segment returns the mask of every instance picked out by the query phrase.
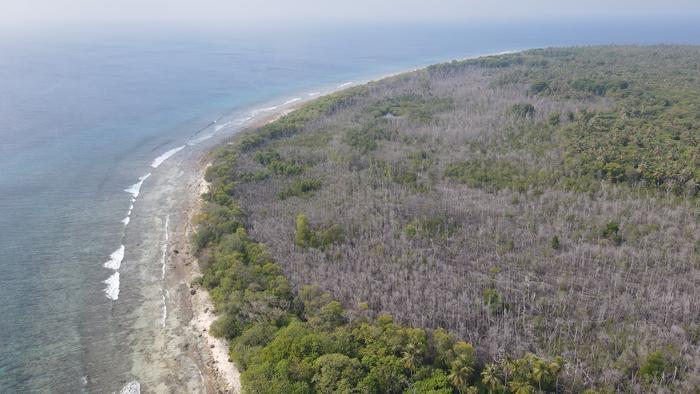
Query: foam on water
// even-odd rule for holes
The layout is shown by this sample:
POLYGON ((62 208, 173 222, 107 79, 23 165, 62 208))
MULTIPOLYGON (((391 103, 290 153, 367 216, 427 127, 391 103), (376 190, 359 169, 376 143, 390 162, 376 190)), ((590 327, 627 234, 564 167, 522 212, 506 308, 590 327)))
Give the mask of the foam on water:
POLYGON ((104 263, 104 267, 109 269, 118 270, 124 257, 125 247, 126 246, 122 245, 110 255, 110 259, 104 263))
POLYGON ((296 97, 289 100, 288 100, 281 105, 288 105, 301 100, 303 99, 300 97, 296 97))
POLYGON ((168 292, 166 289, 165 291, 162 295, 162 305, 163 303, 162 312, 162 326, 165 327, 166 325, 167 314, 167 310, 166 297, 169 296, 168 292))
POLYGON ((122 218, 122 223, 126 226, 128 225, 130 221, 130 217, 132 213, 134 206, 135 198, 131 198, 131 203, 126 216, 123 220, 122 218))
POLYGON ((168 230, 169 224, 169 215, 166 216, 166 217, 164 229, 164 242, 161 249, 162 252, 161 257, 161 261, 162 273, 161 278, 163 279, 165 278, 166 262, 166 257, 169 238, 168 230))
POLYGON ((217 132, 228 126, 233 122, 229 121, 222 124, 217 124, 214 129, 215 129, 215 132, 217 132))
POLYGON ((186 146, 194 146, 213 137, 215 135, 216 131, 213 132, 208 134, 206 134, 202 135, 196 138, 191 139, 187 142, 186 146))
POLYGON ((147 173, 147 174, 141 177, 139 177, 139 181, 125 189, 123 190, 126 192, 132 194, 132 201, 133 203, 138 196, 139 194, 144 181, 151 175, 151 173, 147 173))
POLYGON ((132 381, 128 383, 121 389, 119 394, 140 394, 140 383, 137 381, 132 381))
POLYGON ((108 279, 103 282, 108 286, 104 290, 106 297, 114 301, 118 300, 120 282, 119 277, 119 272, 114 272, 108 279))
POLYGON ((339 85, 338 84, 338 88, 342 88, 350 85, 354 83, 352 82, 345 82, 347 83, 343 83, 339 85))
POLYGON ((275 105, 275 106, 260 108, 261 109, 257 109, 251 112, 252 117, 256 116, 261 113, 266 112, 274 111, 280 107, 280 105, 275 105))
POLYGON ((176 154, 178 152, 186 147, 186 145, 182 145, 182 146, 177 147, 170 150, 157 157, 151 164, 151 167, 156 168, 169 158, 176 154))
POLYGON ((212 122, 208 125, 198 131, 187 141, 186 146, 194 146, 200 143, 213 137, 217 133, 222 130, 232 125, 232 124, 236 125, 236 120, 230 120, 219 124, 220 119, 212 122), (211 129, 213 125, 213 129, 211 132, 204 134, 203 131, 211 129))
POLYGON ((321 92, 311 92, 307 94, 309 95, 307 96, 311 97, 316 96, 321 94, 321 92))
MULTIPOLYGON (((165 279, 166 265, 166 258, 169 239, 168 226, 169 228, 169 214, 166 217, 164 228, 164 241, 161 250, 162 250, 161 259, 161 279, 164 280, 165 279)), ((166 297, 168 293, 167 289, 161 288, 162 298, 162 323, 163 327, 165 327, 167 315, 167 310, 166 297)))
POLYGON ((233 122, 235 125, 239 126, 244 124, 255 117, 252 114, 251 115, 244 117, 235 119, 233 122))

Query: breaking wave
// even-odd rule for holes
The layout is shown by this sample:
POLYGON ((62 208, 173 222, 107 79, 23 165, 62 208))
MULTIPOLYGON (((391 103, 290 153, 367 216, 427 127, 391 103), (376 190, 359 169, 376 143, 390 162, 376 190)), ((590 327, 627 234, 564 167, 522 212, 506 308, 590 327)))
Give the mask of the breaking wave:
POLYGON ((104 263, 104 267, 110 269, 114 270, 118 270, 124 257, 125 247, 126 246, 122 245, 110 255, 110 259, 104 263))
POLYGON ((182 146, 177 147, 170 150, 157 157, 151 164, 151 167, 156 168, 162 164, 165 161, 174 155, 178 152, 186 147, 186 145, 182 145, 182 146))

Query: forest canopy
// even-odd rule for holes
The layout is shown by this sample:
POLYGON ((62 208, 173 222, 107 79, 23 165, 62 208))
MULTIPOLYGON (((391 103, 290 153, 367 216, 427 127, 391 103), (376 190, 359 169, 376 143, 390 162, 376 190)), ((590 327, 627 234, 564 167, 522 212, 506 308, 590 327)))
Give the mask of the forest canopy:
POLYGON ((231 357, 242 370, 243 388, 248 392, 477 393, 689 391, 700 384, 700 240, 698 202, 700 172, 700 48, 675 46, 552 48, 440 64, 324 96, 260 129, 247 131, 213 154, 206 176, 211 185, 194 240, 204 274, 199 282, 209 290, 219 316, 211 331, 230 340, 231 357))

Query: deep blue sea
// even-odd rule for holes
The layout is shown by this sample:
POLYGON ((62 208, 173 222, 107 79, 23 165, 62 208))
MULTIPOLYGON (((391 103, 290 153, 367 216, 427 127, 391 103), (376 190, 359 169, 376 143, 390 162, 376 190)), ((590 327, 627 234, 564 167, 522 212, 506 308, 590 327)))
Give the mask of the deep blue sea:
MULTIPOLYGON (((109 392, 120 390, 116 383, 129 380, 124 368, 93 368, 85 355, 103 347, 104 337, 93 329, 105 317, 96 310, 122 301, 104 292, 111 272, 103 266, 118 248, 134 193, 124 192, 152 169, 154 159, 191 141, 196 132, 222 117, 246 116, 252 109, 351 81, 356 81, 452 59, 535 47, 598 44, 700 43, 700 21, 633 21, 605 20, 538 24, 419 26, 362 26, 258 29, 253 30, 149 28, 117 31, 93 29, 0 36, 0 393, 27 392, 81 392, 87 379, 115 383, 114 387, 92 387, 90 391, 109 392)), ((167 160, 178 160, 179 151, 167 160)), ((128 351, 127 345, 112 351, 128 351)))

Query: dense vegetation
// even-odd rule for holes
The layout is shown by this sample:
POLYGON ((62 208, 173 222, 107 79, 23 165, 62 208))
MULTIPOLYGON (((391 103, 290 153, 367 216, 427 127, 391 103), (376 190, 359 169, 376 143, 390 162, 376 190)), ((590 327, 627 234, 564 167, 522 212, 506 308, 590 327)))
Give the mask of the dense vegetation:
MULTIPOLYGON (((240 146, 222 151, 206 176, 213 186, 206 196, 206 208, 198 218, 198 230, 194 240, 206 271, 200 282, 209 289, 216 308, 222 314, 211 327, 212 334, 231 339, 231 358, 245 371, 242 376, 245 391, 257 393, 353 393, 400 393, 404 392, 439 393, 496 391, 531 392, 536 389, 555 392, 563 365, 563 359, 544 360, 530 353, 519 359, 506 358, 484 365, 477 360, 474 348, 466 342, 457 340, 443 329, 429 330, 397 326, 390 315, 381 315, 374 319, 366 303, 359 303, 353 311, 347 311, 328 293, 315 286, 304 286, 297 292, 293 291, 282 270, 263 244, 252 241, 245 230, 242 213, 236 201, 230 196, 233 185, 232 179, 225 175, 232 171, 240 146)), ((322 248, 343 241, 337 226, 316 230, 312 229, 305 214, 298 214, 296 220, 295 244, 301 248, 322 248)))
POLYGON ((660 46, 656 47, 603 47, 536 50, 437 65, 324 97, 260 129, 246 133, 216 153, 206 177, 212 184, 195 239, 204 273, 202 284, 209 288, 220 316, 211 330, 231 340, 231 357, 243 370, 243 385, 250 392, 579 392, 590 388, 602 391, 688 391, 700 384, 700 233, 698 229, 698 185, 700 181, 700 48, 660 46))

